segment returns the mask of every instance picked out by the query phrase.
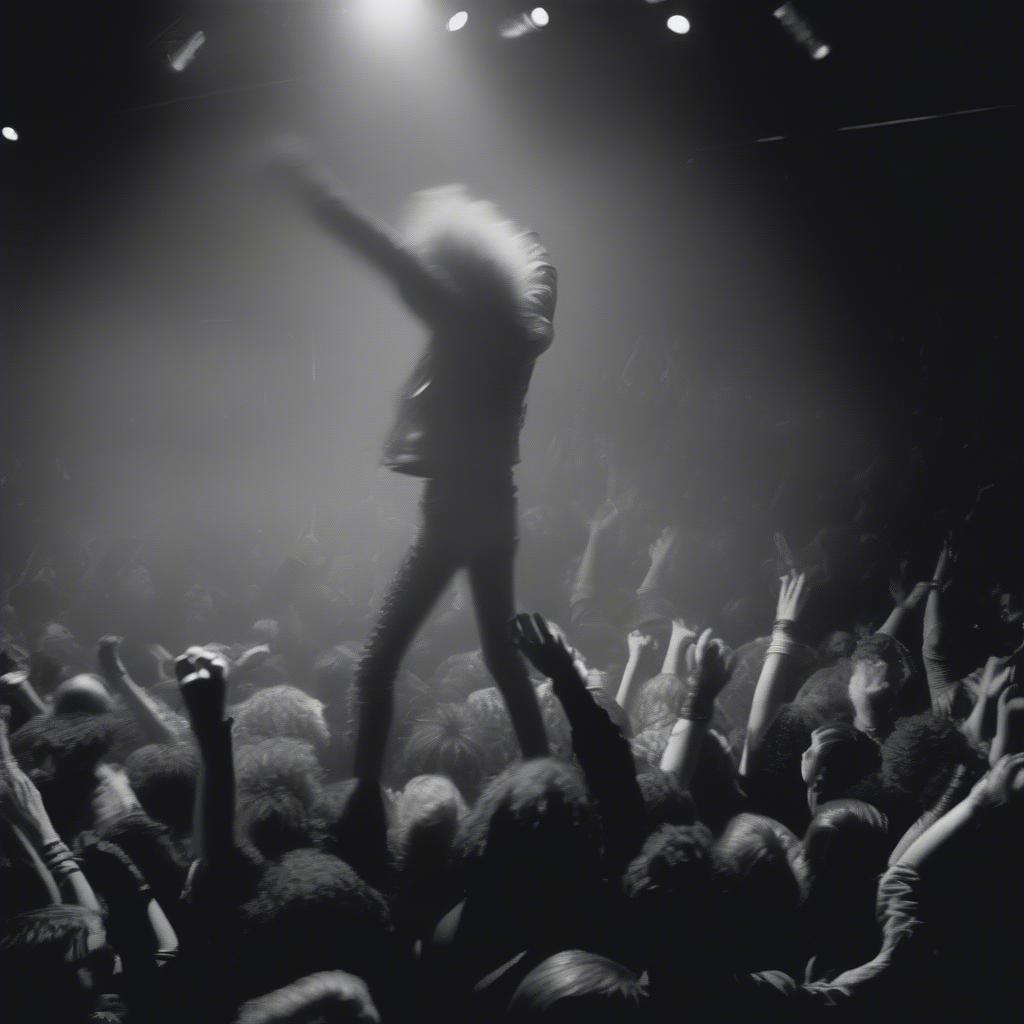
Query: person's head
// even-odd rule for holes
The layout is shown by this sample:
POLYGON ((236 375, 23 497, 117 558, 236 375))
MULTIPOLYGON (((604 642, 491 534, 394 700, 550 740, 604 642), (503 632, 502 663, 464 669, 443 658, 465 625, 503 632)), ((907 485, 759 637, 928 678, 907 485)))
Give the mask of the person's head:
POLYGON ((263 987, 286 984, 298 977, 324 970, 346 970, 364 979, 376 996, 378 986, 386 977, 391 958, 390 921, 385 900, 348 865, 334 856, 314 850, 293 850, 266 868, 259 882, 256 895, 242 907, 243 951, 249 969, 247 973, 263 987))
POLYGON ((465 799, 472 801, 478 793, 485 777, 486 754, 477 739, 473 715, 464 704, 442 704, 415 724, 406 742, 401 765, 401 776, 408 778, 419 775, 444 775, 455 784, 465 799))
POLYGON ((780 708, 764 735, 759 756, 758 770, 752 779, 753 795, 760 809, 795 831, 802 833, 809 819, 806 788, 801 777, 801 767, 804 753, 810 745, 813 732, 823 724, 815 709, 800 704, 790 703, 780 708))
POLYGON ((776 968, 795 970, 803 950, 796 921, 803 894, 802 853, 799 840, 779 822, 761 815, 742 813, 732 819, 716 842, 713 853, 714 865, 737 966, 745 970, 776 968))
POLYGON ((822 804, 840 797, 858 782, 877 770, 880 764, 879 748, 869 737, 849 724, 839 723, 817 728, 812 732, 810 744, 802 755, 801 776, 807 787, 808 806, 813 815, 822 804))
POLYGON ((683 826, 693 825, 697 819, 695 803, 689 792, 681 785, 674 774, 656 769, 652 769, 638 774, 637 780, 644 803, 648 833, 652 833, 664 825, 683 826))
POLYGON ((133 790, 148 815, 169 827, 173 833, 179 836, 188 834, 192 828, 199 768, 199 757, 195 748, 191 743, 181 742, 173 744, 147 744, 129 754, 124 766, 133 790))
POLYGON ((927 713, 899 719, 881 747, 882 780, 898 792, 912 799, 921 810, 931 806, 944 791, 954 771, 962 764, 981 774, 980 757, 954 722, 947 718, 927 713))
POLYGON ((336 645, 319 656, 314 663, 313 672, 313 694, 329 709, 329 716, 334 724, 335 720, 343 722, 347 707, 349 691, 354 677, 357 661, 355 653, 346 645, 336 645))
POLYGON ((403 234, 408 244, 427 262, 443 274, 466 299, 476 306, 492 310, 504 316, 513 316, 525 297, 531 274, 538 266, 547 263, 546 255, 535 236, 522 231, 491 202, 474 199, 463 185, 451 185, 421 191, 410 197, 404 219, 403 234))
POLYGON ((446 658, 435 671, 433 688, 440 703, 457 703, 466 699, 472 692, 491 686, 491 678, 484 664, 482 655, 479 650, 453 654, 446 658))
POLYGON ((249 1001, 240 1007, 235 1024, 376 1024, 381 1020, 366 985, 360 978, 342 971, 324 971, 308 975, 284 987, 249 1001))
POLYGON ((235 716, 235 731, 240 738, 262 739, 283 737, 301 740, 322 751, 329 743, 330 735, 325 719, 321 702, 296 687, 280 685, 256 692, 238 707, 235 716))
POLYGON ((505 1015, 507 1019, 518 1022, 545 1021, 554 1024, 614 1024, 642 1020, 647 994, 641 979, 628 967, 600 955, 580 950, 568 950, 553 955, 530 971, 515 990, 505 1015))
POLYGON ((53 710, 55 714, 104 714, 113 710, 114 706, 113 698, 100 678, 94 674, 80 673, 60 683, 54 694, 53 710))
POLYGON ((39 789, 59 833, 73 835, 86 825, 91 816, 90 801, 95 782, 96 768, 110 753, 116 738, 116 725, 112 715, 69 714, 33 717, 11 735, 11 749, 18 763, 39 789))
POLYGON ((704 953, 712 957, 715 944, 711 853, 712 835, 704 825, 664 825, 651 834, 623 875, 623 890, 634 943, 641 959, 653 972, 655 984, 668 983, 665 969, 678 970, 702 960, 704 953), (679 929, 680 920, 686 920, 686 929, 679 929))
POLYGON ((641 689, 631 716, 634 732, 639 733, 651 728, 674 723, 678 714, 686 689, 681 679, 674 674, 660 673, 645 683, 641 689))
POLYGON ((2 1003, 4 1019, 14 1024, 73 1024, 87 1020, 99 996, 108 991, 117 966, 117 958, 107 941, 106 931, 100 914, 77 905, 54 905, 9 917, 0 932, 0 975, 4 980, 2 1003))
POLYGON ((397 858, 401 863, 422 846, 439 847, 450 850, 458 837, 459 831, 468 814, 468 806, 455 784, 447 776, 425 774, 411 778, 397 797, 394 824, 391 835, 391 844, 397 858))
POLYGON ((854 709, 854 721, 859 728, 868 729, 877 734, 887 734, 897 713, 901 695, 913 675, 913 664, 908 653, 901 643, 884 634, 875 634, 858 642, 853 652, 849 689, 849 697, 854 709))
POLYGON ((878 878, 884 870, 892 844, 885 815, 871 804, 852 799, 828 802, 818 810, 803 839, 804 860, 807 872, 808 890, 805 911, 814 939, 814 946, 820 952, 826 947, 845 947, 853 951, 850 966, 861 961, 858 957, 869 958, 877 948, 878 935, 874 913, 874 900, 878 878))
POLYGON ((466 707, 472 722, 472 734, 485 752, 488 777, 495 775, 514 761, 518 755, 518 747, 511 721, 503 698, 497 687, 492 686, 470 693, 466 701, 466 707))
POLYGON ((463 850, 471 875, 470 888, 504 906, 511 914, 544 915, 567 905, 578 907, 594 898, 601 872, 598 826, 580 773, 568 764, 551 759, 536 759, 512 765, 488 785, 469 814, 464 833, 463 850))
POLYGON ((320 784, 320 769, 314 752, 310 745, 299 740, 278 738, 239 747, 237 758, 237 783, 239 827, 252 844, 267 858, 276 859, 288 851, 312 845, 315 839, 313 812, 319 798, 320 784))

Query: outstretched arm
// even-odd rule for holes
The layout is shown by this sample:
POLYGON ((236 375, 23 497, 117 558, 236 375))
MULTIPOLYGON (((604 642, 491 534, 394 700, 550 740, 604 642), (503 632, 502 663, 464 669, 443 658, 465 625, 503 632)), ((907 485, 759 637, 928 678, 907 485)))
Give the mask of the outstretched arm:
POLYGON ((714 712, 714 703, 718 694, 726 684, 732 673, 731 657, 723 656, 723 641, 711 638, 711 629, 706 629, 689 655, 690 667, 687 693, 660 763, 661 770, 675 775, 683 787, 688 787, 697 764, 702 744, 714 712))
POLYGON ((398 237, 390 228, 355 207, 338 184, 325 170, 306 155, 291 150, 272 160, 272 169, 295 193, 317 222, 335 238, 353 249, 393 282, 411 309, 421 318, 431 324, 436 324, 451 313, 457 304, 454 293, 442 279, 432 272, 398 237))
POLYGON ((102 677, 112 692, 119 696, 135 718, 149 742, 159 744, 172 744, 178 739, 160 715, 155 703, 133 680, 122 662, 119 651, 121 639, 115 636, 103 636, 98 643, 98 664, 102 677))
POLYGON ((219 657, 198 648, 193 648, 176 660, 175 667, 180 689, 201 756, 202 766, 196 805, 195 842, 197 855, 211 868, 219 869, 229 865, 234 851, 235 784, 231 734, 232 720, 225 717, 226 684, 226 663, 219 657))
POLYGON ((573 748, 604 824, 606 853, 611 871, 620 871, 637 852, 644 836, 644 807, 637 781, 629 743, 588 691, 585 679, 577 667, 574 654, 561 637, 554 636, 542 615, 521 614, 511 624, 513 642, 538 671, 548 677, 571 725, 573 748))
POLYGON ((741 776, 750 776, 754 770, 761 743, 776 714, 783 705, 793 698, 794 681, 798 678, 794 670, 798 667, 803 647, 794 634, 794 627, 806 603, 807 585, 805 574, 792 571, 781 578, 776 621, 770 645, 759 677, 750 711, 740 770, 741 776))

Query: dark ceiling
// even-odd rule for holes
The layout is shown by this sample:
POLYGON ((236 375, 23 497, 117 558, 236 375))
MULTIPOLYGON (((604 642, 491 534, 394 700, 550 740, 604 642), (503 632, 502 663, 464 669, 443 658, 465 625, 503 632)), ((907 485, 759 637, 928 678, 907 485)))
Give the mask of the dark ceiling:
MULTIPOLYGON (((979 0, 958 4, 942 0, 799 0, 793 5, 832 50, 825 60, 813 61, 784 31, 772 14, 780 0, 670 0, 652 5, 641 0, 548 0, 552 23, 546 30, 516 41, 499 41, 495 26, 520 6, 503 0, 463 0, 472 20, 452 44, 483 51, 499 73, 540 79, 620 75, 670 111, 684 94, 691 137, 701 144, 734 143, 763 136, 823 130, 851 124, 980 107, 1015 104, 1019 89, 1016 72, 1021 26, 1020 4, 979 0), (675 10, 687 14, 694 27, 684 38, 665 31, 665 18, 675 10)), ((64 2, 6 4, 3 38, 3 123, 17 125, 25 141, 88 136, 123 111, 287 79, 314 78, 328 67, 330 43, 355 0, 107 0, 89 4, 64 2), (176 75, 167 68, 167 50, 201 28, 208 44, 185 74, 176 75)), ((421 0, 437 9, 438 27, 456 6, 446 0, 421 0)))

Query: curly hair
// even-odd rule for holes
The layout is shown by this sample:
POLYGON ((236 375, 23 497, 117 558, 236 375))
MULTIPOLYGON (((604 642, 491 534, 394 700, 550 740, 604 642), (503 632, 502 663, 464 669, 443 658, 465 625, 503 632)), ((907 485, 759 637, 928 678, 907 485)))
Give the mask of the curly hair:
POLYGON ((465 799, 472 801, 479 792, 485 777, 486 754, 476 735, 474 716, 464 704, 441 704, 431 713, 419 719, 410 733, 401 758, 400 775, 404 780, 420 775, 444 775, 455 784, 465 799))
POLYGON ((313 812, 319 798, 321 770, 310 744, 294 739, 276 738, 240 747, 237 754, 239 821, 244 833, 265 858, 275 859, 290 850, 312 845, 316 840, 313 812))
POLYGON ((329 743, 330 737, 321 702, 298 688, 287 685, 277 685, 256 692, 238 707, 235 714, 235 730, 239 740, 287 737, 305 741, 317 749, 323 749, 329 743))
POLYGON ((631 715, 632 724, 635 732, 639 734, 653 728, 674 724, 686 692, 685 684, 677 675, 666 673, 660 673, 645 682, 639 693, 631 715))
POLYGON ((598 823, 579 770, 568 764, 547 757, 519 763, 506 770, 488 785, 467 818, 461 845, 470 890, 486 894, 518 912, 549 914, 558 906, 580 906, 598 890, 602 866, 598 823))

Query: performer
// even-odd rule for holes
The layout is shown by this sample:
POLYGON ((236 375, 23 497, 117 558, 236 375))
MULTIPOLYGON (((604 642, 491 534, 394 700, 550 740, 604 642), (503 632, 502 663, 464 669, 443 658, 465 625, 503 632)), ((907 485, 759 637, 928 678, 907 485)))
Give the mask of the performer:
POLYGON ((517 511, 513 467, 519 460, 519 439, 534 360, 552 344, 557 274, 536 234, 520 230, 491 203, 474 199, 458 184, 413 195, 401 237, 354 207, 328 176, 308 159, 292 154, 277 163, 320 224, 392 280, 404 300, 430 331, 428 344, 404 389, 381 462, 391 470, 425 478, 419 534, 391 585, 378 620, 367 642, 353 683, 358 730, 354 764, 356 778, 379 780, 392 713, 394 680, 402 659, 430 611, 456 571, 465 567, 469 576, 484 659, 504 698, 524 757, 544 756, 548 748, 538 704, 526 668, 510 639, 509 623, 514 615, 514 559, 517 542, 517 511))

